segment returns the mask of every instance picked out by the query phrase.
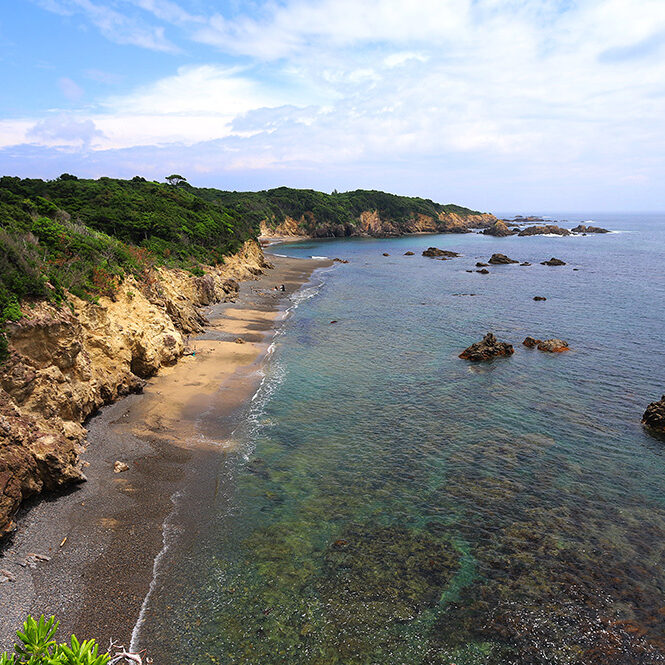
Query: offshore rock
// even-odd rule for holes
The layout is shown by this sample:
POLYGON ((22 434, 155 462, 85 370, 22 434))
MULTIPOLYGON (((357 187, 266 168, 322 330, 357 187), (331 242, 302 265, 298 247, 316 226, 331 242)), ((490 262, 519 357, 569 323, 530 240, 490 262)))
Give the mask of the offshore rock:
POLYGON ((490 274, 490 271, 485 268, 483 268, 479 270, 476 270, 477 273, 482 274, 490 274))
POLYGON ((608 233, 611 232, 607 229, 600 227, 591 226, 587 226, 583 224, 580 224, 572 229, 571 228, 571 232, 584 234, 587 233, 608 233))
POLYGON ((406 256, 413 256, 414 254, 414 252, 412 251, 408 251, 403 254, 406 256))
POLYGON ((506 224, 501 220, 497 220, 497 222, 489 228, 482 231, 483 234, 498 237, 506 237, 514 234, 514 231, 510 230, 506 224))
POLYGON ((547 340, 541 341, 540 342, 537 347, 539 350, 552 353, 558 353, 568 351, 569 347, 567 342, 559 339, 551 339, 547 340))
POLYGON ((488 267, 489 264, 480 262, 477 262, 476 265, 476 267, 488 267))
POLYGON ((546 301, 547 299, 546 297, 540 296, 534 296, 533 299, 535 301, 546 301))
POLYGON ((566 263, 560 259, 553 257, 551 259, 541 262, 541 265, 556 266, 561 266, 566 265, 566 263))
POLYGON ((431 257, 444 257, 451 258, 460 256, 460 254, 456 252, 448 250, 444 250, 434 247, 430 247, 422 252, 422 256, 431 257))
POLYGON ((512 345, 504 342, 499 342, 493 333, 487 333, 481 341, 473 344, 465 350, 459 356, 460 358, 478 362, 479 361, 488 361, 495 357, 508 356, 514 354, 514 349, 512 345))
POLYGON ((500 253, 494 253, 489 260, 489 263, 493 265, 510 264, 519 263, 518 261, 511 259, 505 255, 500 253))
POLYGON ((530 226, 521 230, 518 235, 521 236, 527 236, 551 234, 565 236, 570 235, 570 231, 557 225, 537 225, 535 226, 530 226))
POLYGON ((523 345, 527 347, 528 348, 535 348, 538 344, 542 343, 542 341, 538 339, 536 339, 530 336, 528 336, 523 340, 523 345))
POLYGON ((649 404, 643 415, 641 422, 648 428, 656 431, 665 432, 665 395, 663 395, 660 400, 649 404))

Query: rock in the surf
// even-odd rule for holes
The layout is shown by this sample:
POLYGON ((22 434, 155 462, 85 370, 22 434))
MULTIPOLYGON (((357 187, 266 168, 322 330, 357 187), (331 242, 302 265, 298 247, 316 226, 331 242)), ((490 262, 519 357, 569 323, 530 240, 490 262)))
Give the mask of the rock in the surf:
POLYGON ((530 336, 527 336, 524 340, 522 344, 527 347, 530 348, 534 348, 543 341, 534 338, 530 336))
POLYGON ((452 251, 448 250, 444 250, 434 247, 430 247, 423 251, 422 255, 426 257, 455 257, 459 256, 459 253, 452 251))
POLYGON ((539 343, 537 347, 539 350, 551 353, 558 353, 568 351, 569 347, 567 342, 559 339, 552 339, 544 340, 539 343))
POLYGON ((649 404, 643 415, 642 420, 643 425, 648 428, 656 431, 665 432, 665 395, 663 395, 660 400, 649 404))
POLYGON ((513 235, 514 232, 510 230, 506 224, 501 220, 496 220, 498 221, 489 228, 482 231, 483 234, 498 237, 504 237, 508 236, 513 235))
POLYGON ((478 362, 479 361, 488 361, 495 357, 508 356, 514 354, 514 349, 512 345, 507 343, 498 341, 492 332, 486 334, 482 340, 473 344, 462 352, 459 356, 460 358, 478 362))
POLYGON ((494 253, 489 260, 489 264, 497 265, 506 264, 510 264, 519 263, 519 262, 510 258, 503 254, 499 253, 494 253))
POLYGON ((576 233, 584 234, 591 233, 608 233, 611 232, 607 229, 600 227, 591 226, 587 226, 583 224, 580 224, 572 229, 571 228, 571 232, 576 233))
POLYGON ((541 265, 556 266, 562 266, 567 264, 562 260, 554 257, 553 257, 551 259, 541 262, 541 265))

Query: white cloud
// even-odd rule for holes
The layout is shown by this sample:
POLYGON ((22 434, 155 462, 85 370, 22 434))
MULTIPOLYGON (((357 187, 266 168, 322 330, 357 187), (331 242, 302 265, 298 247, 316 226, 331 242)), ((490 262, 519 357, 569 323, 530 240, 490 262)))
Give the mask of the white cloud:
MULTIPOLYGON (((665 166, 665 134, 662 129, 665 112, 665 60, 658 55, 665 28, 665 3, 660 0, 428 0, 409 4, 396 0, 289 0, 251 5, 252 14, 203 16, 191 14, 173 1, 122 0, 108 21, 99 16, 94 19, 102 31, 109 29, 123 5, 145 13, 154 23, 132 22, 151 35, 168 33, 214 46, 224 60, 238 65, 201 64, 181 67, 172 75, 135 90, 101 100, 76 115, 79 121, 91 120, 100 131, 84 146, 86 150, 113 151, 144 145, 167 146, 202 172, 238 170, 310 170, 362 169, 369 163, 389 171, 425 163, 434 172, 464 163, 485 171, 492 165, 549 181, 555 169, 577 179, 612 178, 622 182, 653 183, 665 166)), ((18 143, 25 138, 25 125, 0 125, 0 144, 7 145, 13 131, 18 143)), ((62 4, 97 16, 90 0, 59 0, 62 4)))
POLYGON ((84 95, 84 91, 78 84, 68 77, 62 77, 58 79, 58 86, 63 94, 68 100, 75 101, 81 99, 84 95))
POLYGON ((64 15, 82 14, 110 41, 120 44, 137 46, 151 50, 174 53, 180 51, 165 35, 165 27, 151 25, 134 16, 120 12, 105 4, 95 3, 90 0, 32 0, 48 11, 64 15))

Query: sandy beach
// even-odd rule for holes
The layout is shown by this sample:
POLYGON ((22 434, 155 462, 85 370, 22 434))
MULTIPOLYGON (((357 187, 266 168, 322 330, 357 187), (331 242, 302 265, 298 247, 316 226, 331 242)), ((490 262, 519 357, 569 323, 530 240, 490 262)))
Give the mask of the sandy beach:
MULTIPOLYGON (((316 268, 327 267, 331 262, 267 256, 275 267, 255 281, 242 282, 237 302, 213 305, 205 313, 210 323, 203 334, 189 340, 190 354, 151 379, 141 395, 132 395, 104 409, 88 422, 88 446, 83 455, 88 481, 63 495, 47 496, 23 508, 18 517, 18 529, 0 550, 0 567, 11 573, 13 580, 0 587, 0 650, 9 647, 25 615, 54 614, 61 620, 60 638, 72 632, 83 638, 95 637, 105 647, 111 638, 128 645, 153 576, 153 564, 163 545, 163 525, 173 507, 171 498, 185 486, 194 497, 214 493, 216 463, 233 444, 230 435, 261 380, 260 367, 276 326, 289 304, 289 296, 307 282, 316 268), (46 557, 32 568, 21 565, 33 553, 46 557), (128 465, 129 470, 114 474, 114 463, 118 460, 128 465)), ((196 538, 197 501, 192 502, 186 538, 196 538)))

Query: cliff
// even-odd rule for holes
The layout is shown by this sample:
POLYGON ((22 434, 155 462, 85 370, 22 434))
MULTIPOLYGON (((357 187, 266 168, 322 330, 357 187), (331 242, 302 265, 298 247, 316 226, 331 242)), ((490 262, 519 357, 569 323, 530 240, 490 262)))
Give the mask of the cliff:
POLYGON ((10 357, 0 366, 0 536, 12 529, 12 517, 23 500, 36 493, 84 480, 80 457, 85 439, 84 421, 103 405, 129 393, 141 391, 145 380, 164 366, 177 362, 184 349, 183 334, 200 331, 205 321, 199 308, 214 302, 233 299, 238 292, 238 280, 250 279, 263 272, 268 265, 256 241, 246 241, 239 253, 226 258, 224 264, 208 268, 203 276, 197 277, 183 270, 154 267, 139 280, 127 275, 111 298, 102 296, 95 304, 68 294, 68 304, 59 307, 47 301, 33 303, 33 309, 23 306, 21 320, 6 323, 10 357))
POLYGON ((297 220, 287 215, 282 222, 265 219, 260 222, 260 231, 262 237, 350 237, 355 236, 390 237, 416 233, 465 233, 474 228, 487 228, 496 224, 497 220, 493 214, 472 212, 442 212, 430 214, 413 212, 405 218, 395 219, 376 210, 364 210, 355 218, 343 223, 339 222, 321 221, 311 212, 304 213, 297 220))

